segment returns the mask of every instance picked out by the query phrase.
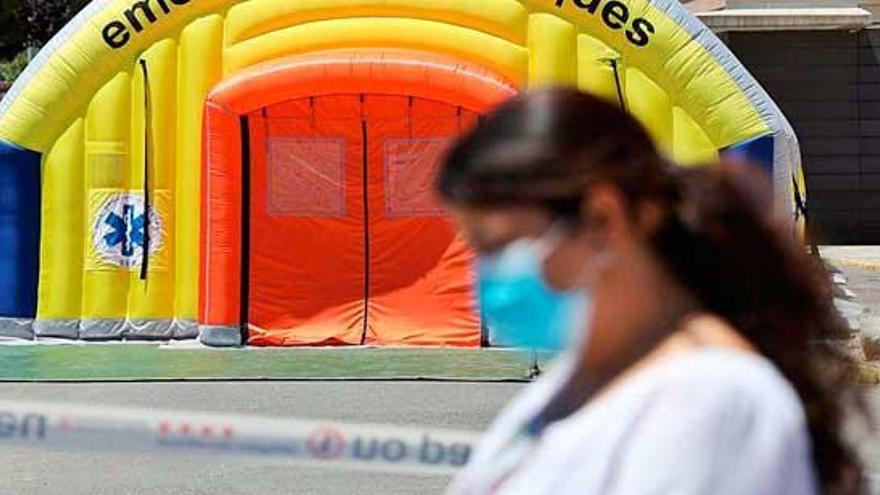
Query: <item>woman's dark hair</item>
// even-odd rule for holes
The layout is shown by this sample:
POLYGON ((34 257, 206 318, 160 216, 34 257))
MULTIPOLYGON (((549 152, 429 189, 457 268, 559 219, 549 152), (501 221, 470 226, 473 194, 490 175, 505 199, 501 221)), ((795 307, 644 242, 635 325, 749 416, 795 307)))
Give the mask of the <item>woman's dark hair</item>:
POLYGON ((562 219, 578 220, 585 195, 593 183, 608 183, 620 190, 634 219, 640 206, 651 203, 664 213, 658 228, 647 236, 652 249, 669 274, 695 298, 703 309, 728 321, 783 373, 797 391, 804 406, 813 445, 814 462, 824 493, 862 493, 862 469, 856 453, 842 437, 848 402, 859 397, 839 357, 813 341, 847 333, 846 325, 834 309, 829 278, 820 263, 794 242, 793 227, 781 228, 766 178, 754 168, 737 162, 689 169, 675 166, 662 156, 641 124, 616 106, 575 90, 550 89, 522 94, 496 111, 453 147, 437 180, 441 197, 453 204, 481 207, 532 205, 546 208, 562 219))

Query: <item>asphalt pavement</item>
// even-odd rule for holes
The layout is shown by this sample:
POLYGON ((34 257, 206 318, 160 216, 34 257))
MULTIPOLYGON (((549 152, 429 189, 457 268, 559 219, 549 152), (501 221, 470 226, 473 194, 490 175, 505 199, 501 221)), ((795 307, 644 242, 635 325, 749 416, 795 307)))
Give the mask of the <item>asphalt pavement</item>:
MULTIPOLYGON (((257 382, 251 383, 0 384, 0 397, 4 400, 30 400, 192 411, 242 413, 274 416, 402 425, 430 426, 479 431, 485 428, 501 408, 522 386, 517 384, 385 382, 320 382, 302 383, 257 382)), ((49 452, 19 448, 2 448, 0 454, 0 494, 136 495, 301 494, 353 495, 358 494, 440 494, 450 479, 434 476, 409 476, 270 465, 204 457, 121 456, 116 454, 49 452)))

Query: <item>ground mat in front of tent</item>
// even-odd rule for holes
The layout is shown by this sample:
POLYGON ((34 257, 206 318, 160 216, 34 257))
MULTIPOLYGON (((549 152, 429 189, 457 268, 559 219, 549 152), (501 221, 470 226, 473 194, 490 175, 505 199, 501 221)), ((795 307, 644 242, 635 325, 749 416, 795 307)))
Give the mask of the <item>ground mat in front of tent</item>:
POLYGON ((342 348, 269 349, 249 348, 222 350, 156 345, 29 345, 0 347, 0 381, 180 381, 219 380, 420 380, 507 381, 526 380, 529 376, 533 360, 530 355, 516 351, 500 350, 342 348))

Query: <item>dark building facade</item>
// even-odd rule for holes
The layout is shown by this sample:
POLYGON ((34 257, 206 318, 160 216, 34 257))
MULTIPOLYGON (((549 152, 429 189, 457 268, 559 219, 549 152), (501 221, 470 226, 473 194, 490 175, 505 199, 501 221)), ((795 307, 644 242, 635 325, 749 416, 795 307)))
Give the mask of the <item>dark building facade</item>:
POLYGON ((725 34, 729 46, 767 90, 790 120, 800 139, 808 188, 812 230, 820 244, 880 244, 880 29, 865 29, 856 32, 828 31, 743 32, 725 34))

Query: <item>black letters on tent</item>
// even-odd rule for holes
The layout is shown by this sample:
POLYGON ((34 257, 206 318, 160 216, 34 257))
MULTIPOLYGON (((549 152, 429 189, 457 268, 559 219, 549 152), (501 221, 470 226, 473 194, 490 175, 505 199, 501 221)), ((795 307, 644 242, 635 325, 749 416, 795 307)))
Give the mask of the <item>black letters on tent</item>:
POLYGON ((158 19, 149 4, 148 0, 142 0, 135 3, 125 13, 125 17, 134 30, 139 33, 145 28, 141 23, 136 12, 140 11, 142 16, 151 24, 155 23, 158 19))
MULTIPOLYGON (((109 22, 102 30, 103 39, 108 46, 113 49, 121 49, 131 41, 132 31, 136 34, 142 33, 145 29, 159 21, 159 14, 170 15, 173 11, 172 6, 180 7, 188 4, 193 0, 138 0, 122 13, 122 18, 109 22), (151 2, 155 2, 155 8, 151 2)), ((627 41, 637 47, 645 47, 650 41, 651 35, 655 33, 655 28, 652 23, 641 17, 633 19, 630 26, 630 10, 626 4, 618 0, 610 0, 600 10, 603 0, 559 0, 555 0, 556 7, 563 8, 567 1, 579 9, 593 15, 599 14, 605 26, 612 30, 624 29, 627 41)))
POLYGON ((654 26, 649 22, 644 19, 638 18, 633 23, 633 29, 626 32, 627 39, 633 44, 640 47, 647 45, 649 41, 649 36, 655 32, 654 26))
POLYGON ((148 27, 159 21, 159 14, 168 15, 172 13, 172 6, 185 6, 193 0, 138 0, 122 13, 121 18, 110 22, 102 29, 103 40, 111 49, 120 49, 127 45, 132 37, 132 30, 138 34, 142 32, 148 27), (152 6, 151 1, 155 2, 156 8, 152 6))
MULTIPOLYGON (((655 33, 655 27, 651 22, 641 17, 633 19, 631 26, 627 25, 630 19, 630 10, 626 4, 618 0, 612 0, 606 3, 600 11, 599 7, 603 0, 570 0, 575 7, 592 15, 600 13, 604 25, 613 30, 625 29, 626 39, 633 45, 637 47, 644 47, 649 43, 651 35, 655 33)), ((562 9, 568 0, 555 0, 555 6, 562 9)))
POLYGON ((622 3, 616 0, 612 0, 605 5, 602 12, 602 17, 604 22, 613 29, 619 29, 625 25, 629 18, 629 12, 626 6, 622 3))
POLYGON ((117 20, 111 22, 104 27, 102 32, 105 43, 112 48, 117 49, 126 45, 129 41, 131 36, 127 29, 126 25, 122 22, 117 20))

